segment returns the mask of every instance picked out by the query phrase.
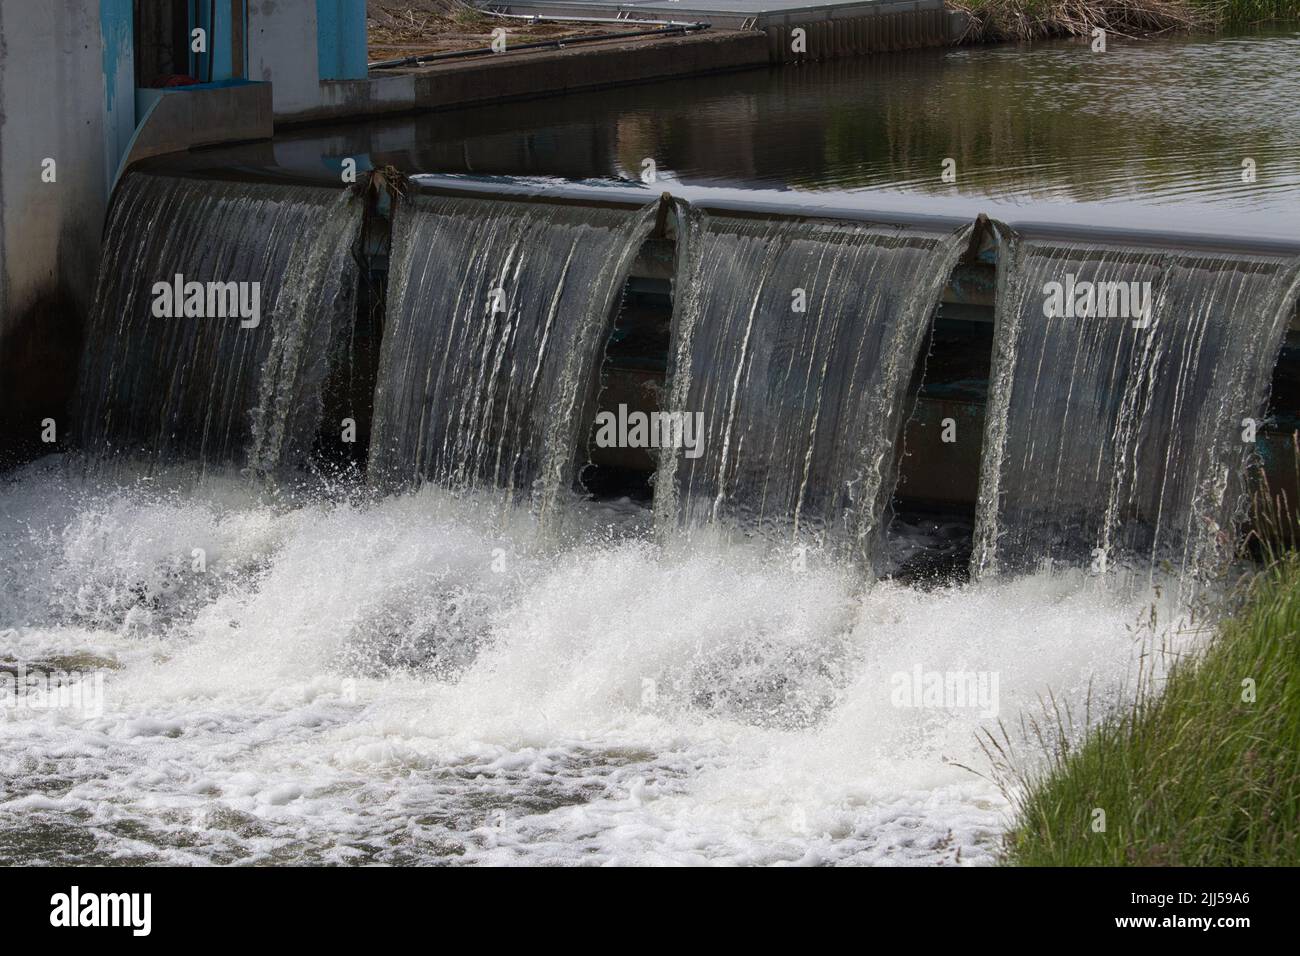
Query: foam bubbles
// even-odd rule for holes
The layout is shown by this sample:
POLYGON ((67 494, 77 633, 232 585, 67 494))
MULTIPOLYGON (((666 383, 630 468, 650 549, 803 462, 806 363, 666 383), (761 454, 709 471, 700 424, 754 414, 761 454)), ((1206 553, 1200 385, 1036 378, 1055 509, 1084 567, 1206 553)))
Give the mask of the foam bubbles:
POLYGON ((574 506, 561 536, 544 536, 528 511, 429 488, 398 497, 269 493, 231 475, 189 484, 156 475, 91 481, 47 459, 0 488, 5 594, 0 609, 0 660, 73 662, 105 673, 105 712, 90 720, 54 710, 0 708, 0 858, 25 861, 317 862, 666 863, 975 863, 992 861, 1008 807, 993 785, 960 765, 979 766, 976 732, 994 722, 975 707, 899 707, 895 694, 902 673, 997 674, 997 717, 1010 724, 1049 691, 1077 709, 1119 697, 1143 642, 1136 624, 1151 598, 1113 596, 1094 580, 1065 576, 923 590, 888 582, 866 586, 852 570, 811 555, 801 571, 784 555, 706 538, 661 548, 645 531, 645 516, 626 506, 574 506), (184 559, 197 547, 207 552, 206 572, 195 573, 184 559))

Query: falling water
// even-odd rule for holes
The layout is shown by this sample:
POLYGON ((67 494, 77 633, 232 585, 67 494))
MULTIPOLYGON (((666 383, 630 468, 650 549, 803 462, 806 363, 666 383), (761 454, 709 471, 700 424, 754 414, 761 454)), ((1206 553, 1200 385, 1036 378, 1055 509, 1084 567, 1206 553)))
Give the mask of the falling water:
POLYGON ((656 507, 661 526, 736 526, 781 540, 813 540, 871 560, 884 511, 893 490, 896 440, 902 424, 908 383, 939 295, 968 238, 968 229, 945 235, 902 228, 826 222, 754 222, 694 214, 682 252, 668 406, 676 414, 703 413, 702 449, 694 459, 682 453, 661 456, 656 507))
POLYGON ((376 393, 370 471, 384 480, 401 483, 427 478, 452 487, 487 485, 537 496, 543 511, 571 483, 579 433, 592 400, 590 385, 624 278, 652 221, 648 209, 641 212, 464 199, 417 197, 405 206, 395 224, 389 304, 376 393))
POLYGON ((223 182, 132 173, 122 183, 111 213, 82 367, 78 417, 83 445, 93 453, 124 452, 154 463, 185 459, 208 465, 233 461, 266 470, 308 450, 320 422, 323 388, 333 362, 345 361, 346 331, 354 318, 358 271, 351 254, 360 221, 360 204, 348 193, 307 187, 223 182), (236 317, 157 317, 154 312, 154 284, 172 284, 178 274, 187 282, 260 283, 260 322, 254 326, 236 317))
MULTIPOLYGON (((357 224, 346 201, 313 191, 132 178, 114 214, 96 315, 85 390, 87 434, 155 457, 106 475, 51 456, 0 485, 0 668, 71 668, 103 679, 97 711, 74 715, 24 704, 0 722, 0 863, 800 862, 993 863, 1011 806, 990 782, 963 769, 981 762, 976 732, 1051 695, 1069 710, 1122 700, 1137 656, 1131 622, 1178 615, 1165 596, 1121 594, 1077 572, 915 589, 896 581, 870 582, 850 563, 815 560, 797 574, 781 553, 701 533, 674 549, 659 548, 632 505, 577 501, 566 534, 552 534, 533 505, 562 490, 570 476, 613 303, 650 214, 419 198, 398 214, 372 453, 374 470, 426 485, 399 495, 295 487, 271 501, 234 469, 156 463, 163 454, 273 464, 311 431, 356 278, 348 246, 357 224), (249 278, 266 282, 264 325, 151 318, 150 285, 180 270, 190 279, 249 278), (996 675, 1000 689, 976 706, 897 698, 922 673, 996 675), (517 503, 462 488, 490 483, 525 492, 517 503), (489 557, 510 554, 504 574, 489 557)), ((869 555, 889 491, 909 382, 933 307, 965 238, 858 225, 737 223, 700 216, 682 228, 671 409, 705 413, 703 457, 664 456, 656 506, 671 519, 823 533, 869 555), (805 291, 806 311, 792 311, 794 289, 805 291)))
POLYGON ((784 557, 734 543, 701 541, 668 552, 641 538, 608 539, 609 509, 584 501, 572 509, 590 532, 566 542, 536 534, 537 518, 526 506, 504 506, 504 521, 474 499, 433 485, 357 505, 347 499, 270 503, 238 475, 212 471, 199 482, 161 468, 144 480, 82 475, 47 458, 0 485, 0 664, 93 670, 104 679, 101 715, 18 706, 0 718, 0 862, 11 864, 536 863, 993 863, 1011 808, 990 782, 963 767, 985 767, 976 733, 994 722, 985 708, 898 706, 896 686, 915 670, 999 674, 998 715, 1011 725, 1046 694, 1077 713, 1122 694, 1139 648, 1129 627, 1147 608, 1140 598, 1118 600, 1095 582, 1041 574, 923 591, 886 580, 867 587, 852 568, 813 560, 798 574, 784 557), (511 554, 507 573, 493 573, 493 549, 511 554), (207 553, 206 571, 191 569, 193 548, 207 553))
POLYGON ((1296 262, 1274 257, 1097 246, 1012 239, 1006 245, 997 302, 997 323, 973 569, 977 574, 1028 570, 1046 562, 1091 563, 1094 570, 1131 566, 1146 580, 1161 565, 1195 576, 1211 573, 1233 551, 1252 421, 1260 419, 1296 292, 1296 262), (1150 313, 1076 317, 1044 315, 1050 283, 1065 283, 1150 283, 1150 313))
MULTIPOLYGON (((348 193, 132 175, 113 209, 83 375, 81 428, 91 449, 135 452, 145 459, 105 473, 53 455, 0 482, 0 668, 74 669, 103 682, 96 710, 72 715, 24 702, 0 723, 0 862, 340 863, 481 862, 993 862, 1012 807, 990 782, 964 769, 982 763, 976 734, 1052 699, 1069 714, 1126 701, 1149 643, 1134 640, 1134 622, 1182 621, 1170 591, 1115 589, 1077 569, 1041 574, 1040 558, 1086 559, 1092 550, 1203 565, 1234 517, 1243 418, 1258 415, 1296 285, 1295 265, 1279 259, 1014 242, 1005 249, 976 564, 1031 573, 921 590, 817 555, 796 573, 780 551, 702 532, 665 549, 631 502, 574 502, 562 534, 542 518, 571 481, 595 399, 596 368, 624 277, 650 227, 652 213, 417 196, 398 208, 370 458, 378 489, 300 482, 270 500, 238 468, 271 469, 301 453, 321 427, 322 393, 345 359, 359 276, 353 254, 361 210, 348 193), (1150 321, 1042 318, 1042 288, 1069 275, 1153 283, 1150 321), (152 287, 174 279, 262 282, 263 320, 154 318, 152 287), (985 675, 991 697, 931 704, 908 695, 924 675, 985 675), (519 492, 511 502, 476 485, 519 492)), ((937 299, 969 236, 850 223, 745 221, 690 212, 680 223, 667 412, 704 415, 699 457, 661 455, 654 506, 661 529, 737 529, 784 542, 816 542, 874 563, 915 367, 937 299)), ((1190 648, 1172 622, 1168 647, 1190 648)))

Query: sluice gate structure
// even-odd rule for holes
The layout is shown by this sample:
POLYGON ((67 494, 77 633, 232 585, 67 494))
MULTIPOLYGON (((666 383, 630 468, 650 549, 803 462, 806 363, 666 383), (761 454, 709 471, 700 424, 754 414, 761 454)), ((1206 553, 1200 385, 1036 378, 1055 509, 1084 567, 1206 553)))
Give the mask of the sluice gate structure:
MULTIPOLYGON (((895 509, 967 513, 974 525, 971 568, 975 575, 1092 561, 1099 550, 1129 568, 1173 567, 1190 576, 1206 575, 1232 556, 1255 478, 1295 498, 1297 297, 1300 293, 1300 246, 1281 242, 1068 229, 1069 237, 981 217, 883 214, 864 207, 758 199, 734 192, 445 176, 383 174, 383 188, 329 189, 286 170, 244 185, 156 165, 126 178, 113 229, 124 237, 159 214, 149 204, 222 202, 250 217, 281 189, 284 212, 270 211, 270 254, 299 271, 283 279, 262 332, 226 325, 210 345, 180 318, 177 345, 212 360, 178 361, 177 380, 152 382, 143 373, 161 363, 126 337, 142 302, 129 268, 106 262, 94 323, 99 332, 82 384, 82 432, 124 454, 174 458, 171 438, 203 435, 199 461, 236 463, 266 474, 317 457, 346 420, 367 438, 341 452, 376 485, 397 490, 430 481, 456 488, 497 488, 552 515, 572 493, 650 499, 663 534, 736 533, 784 546, 824 548, 872 568, 895 509), (1052 311, 1043 291, 1063 279, 1136 287, 1130 313, 1052 311), (698 421, 697 454, 679 445, 599 441, 598 421, 698 421), (302 233, 277 221, 304 203, 340 233, 319 249, 297 248, 302 233), (199 403, 236 373, 246 399, 199 403)), ((194 273, 181 241, 162 272, 194 273)), ((231 216, 233 256, 250 224, 231 216)))

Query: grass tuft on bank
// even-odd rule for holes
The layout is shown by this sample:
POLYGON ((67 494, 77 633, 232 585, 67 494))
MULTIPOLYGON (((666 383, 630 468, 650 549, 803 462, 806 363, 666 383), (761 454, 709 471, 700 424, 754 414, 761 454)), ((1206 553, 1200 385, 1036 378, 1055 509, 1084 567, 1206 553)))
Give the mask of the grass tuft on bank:
MULTIPOLYGON (((1217 866, 1300 865, 1300 555, 1290 551, 1277 557, 1245 586, 1239 610, 1223 624, 1201 658, 1175 664, 1161 693, 1141 698, 1126 711, 1100 723, 1077 748, 1067 746, 1063 734, 1045 744, 1056 754, 1045 769, 1030 774, 1011 771, 1018 802, 1017 826, 1007 836, 1007 862, 1033 866, 1139 865, 1217 866), (1104 830, 1097 830, 1098 810, 1104 811, 1104 830)), ((991 753, 1005 755, 995 742, 991 753)))
POLYGON ((1212 32, 1225 26, 1239 26, 1273 21, 1300 20, 1300 0, 948 0, 948 6, 969 14, 971 21, 962 42, 1021 41, 1067 37, 1091 38, 1095 28, 1104 29, 1110 37, 1142 37, 1179 32, 1212 32))
POLYGON ((1281 21, 1289 21, 1294 22, 1300 20, 1300 0, 1190 0, 1199 5, 1209 4, 1217 9, 1219 19, 1222 25, 1240 26, 1281 21))

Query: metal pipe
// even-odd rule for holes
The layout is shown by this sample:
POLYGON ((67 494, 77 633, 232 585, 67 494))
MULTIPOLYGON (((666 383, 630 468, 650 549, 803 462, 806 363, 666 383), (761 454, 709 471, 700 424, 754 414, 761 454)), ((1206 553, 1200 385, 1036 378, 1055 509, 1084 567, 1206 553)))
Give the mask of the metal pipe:
POLYGON ((700 27, 711 25, 703 21, 683 21, 634 18, 615 18, 599 17, 510 14, 496 11, 485 10, 480 11, 490 16, 545 23, 550 22, 599 23, 611 23, 637 25, 684 26, 700 27))
MULTIPOLYGON (((582 37, 564 38, 520 44, 509 48, 511 52, 563 47, 570 45, 616 39, 625 39, 648 36, 667 36, 708 29, 708 24, 699 23, 648 30, 619 33, 608 33, 582 37)), ((370 70, 389 69, 416 64, 484 55, 495 55, 495 51, 489 48, 426 54, 367 64, 370 70)))

